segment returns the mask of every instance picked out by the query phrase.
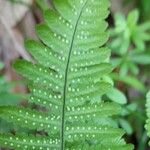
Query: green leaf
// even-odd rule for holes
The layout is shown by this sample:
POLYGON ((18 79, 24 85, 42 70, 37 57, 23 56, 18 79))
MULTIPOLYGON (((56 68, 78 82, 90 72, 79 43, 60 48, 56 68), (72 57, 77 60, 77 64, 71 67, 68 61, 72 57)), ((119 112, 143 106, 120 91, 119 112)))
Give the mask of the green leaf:
POLYGON ((128 14, 127 21, 128 25, 130 28, 134 28, 135 26, 136 25, 137 25, 139 18, 139 11, 136 9, 132 11, 128 14))
POLYGON ((0 78, 0 106, 5 105, 14 105, 19 104, 20 101, 27 98, 28 96, 27 94, 23 94, 17 93, 12 92, 12 89, 17 85, 19 85, 23 83, 20 81, 13 81, 9 82, 11 81, 6 81, 6 80, 2 75, 0 78))
POLYGON ((13 93, 7 92, 0 92, 0 106, 5 105, 14 105, 19 104, 19 103, 22 99, 27 98, 27 95, 13 93))
POLYGON ((49 8, 48 4, 49 3, 44 1, 44 0, 35 0, 36 3, 42 11, 47 10, 49 8))
POLYGON ((129 64, 125 62, 126 63, 123 63, 120 67, 120 71, 119 72, 120 76, 126 76, 127 75, 129 70, 129 65, 128 67, 129 64))
POLYGON ((146 65, 150 64, 150 55, 148 54, 137 54, 139 55, 134 55, 134 58, 133 55, 130 59, 134 62, 138 64, 145 65, 146 65))
POLYGON ((133 76, 128 76, 130 75, 126 76, 121 76, 115 73, 112 73, 111 76, 114 80, 121 81, 122 81, 126 84, 142 92, 145 92, 146 90, 145 86, 141 83, 143 82, 141 82, 136 78, 133 76))
POLYGON ((148 30, 150 30, 150 22, 148 21, 146 22, 145 22, 138 27, 140 31, 143 31, 141 32, 148 30))
POLYGON ((107 96, 110 100, 120 104, 126 104, 127 102, 127 100, 124 94, 119 90, 115 88, 112 88, 107 94, 107 96))
MULTIPOLYGON (((146 104, 146 108, 147 118, 146 122, 145 127, 147 131, 147 134, 150 138, 150 90, 147 94, 146 99, 147 99, 146 104)), ((150 146, 150 141, 149 144, 150 146)))
POLYGON ((134 63, 132 62, 128 64, 129 66, 130 72, 134 75, 138 75, 139 73, 139 69, 137 65, 134 63))
POLYGON ((128 135, 131 135, 133 132, 133 130, 130 124, 127 120, 123 119, 119 119, 120 126, 125 130, 128 135))
POLYGON ((118 105, 114 103, 101 103, 100 105, 96 104, 92 104, 92 105, 90 104, 84 107, 80 106, 76 107, 68 107, 68 112, 66 114, 66 119, 67 119, 72 122, 75 121, 79 121, 84 122, 85 120, 86 119, 91 118, 91 120, 95 119, 96 118, 103 118, 114 115, 119 114, 121 111, 121 107, 118 105))

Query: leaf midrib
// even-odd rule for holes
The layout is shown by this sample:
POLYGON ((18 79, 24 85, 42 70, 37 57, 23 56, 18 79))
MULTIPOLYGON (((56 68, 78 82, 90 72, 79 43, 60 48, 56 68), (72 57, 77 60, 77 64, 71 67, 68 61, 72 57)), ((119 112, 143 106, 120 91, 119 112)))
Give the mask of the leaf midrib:
POLYGON ((67 85, 68 77, 68 73, 70 61, 72 51, 75 37, 79 21, 85 6, 86 6, 88 0, 86 0, 86 1, 82 7, 80 12, 79 14, 79 18, 78 16, 77 20, 74 30, 72 37, 72 38, 69 50, 67 62, 65 72, 64 88, 63 89, 63 102, 62 111, 62 115, 61 130, 61 150, 65 150, 65 142, 64 138, 65 122, 65 115, 66 99, 67 85))

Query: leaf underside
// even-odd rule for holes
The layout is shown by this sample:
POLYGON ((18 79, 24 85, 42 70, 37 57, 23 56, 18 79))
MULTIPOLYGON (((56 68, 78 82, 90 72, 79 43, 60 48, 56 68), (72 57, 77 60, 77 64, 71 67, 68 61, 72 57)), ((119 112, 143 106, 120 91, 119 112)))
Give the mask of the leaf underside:
POLYGON ((107 24, 105 20, 109 13, 108 9, 109 5, 108 0, 54 0, 54 9, 45 11, 45 22, 37 26, 36 30, 38 36, 42 42, 40 43, 31 40, 26 42, 26 48, 35 59, 35 63, 30 62, 23 60, 17 60, 13 67, 27 79, 31 95, 28 101, 39 105, 45 107, 47 111, 41 112, 27 108, 4 106, 0 107, 0 117, 17 125, 32 130, 43 131, 47 132, 47 136, 44 135, 36 136, 24 134, 9 135, 3 134, 0 135, 0 145, 4 147, 12 148, 16 150, 28 149, 29 150, 86 150, 129 150, 133 149, 132 145, 127 145, 121 137, 125 133, 120 129, 113 127, 109 121, 109 117, 118 114, 120 111, 120 106, 114 103, 104 102, 100 98, 111 89, 110 84, 103 80, 103 77, 108 75, 111 71, 111 65, 107 62, 109 62, 110 51, 105 47, 103 47, 108 38, 107 31, 106 33, 107 24))

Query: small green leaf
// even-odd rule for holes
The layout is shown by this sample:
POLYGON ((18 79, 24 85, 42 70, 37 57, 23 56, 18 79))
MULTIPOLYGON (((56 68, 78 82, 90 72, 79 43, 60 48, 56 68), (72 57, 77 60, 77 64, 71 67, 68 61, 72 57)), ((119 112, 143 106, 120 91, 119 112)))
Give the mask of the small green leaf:
POLYGON ((121 76, 116 73, 112 73, 111 76, 114 80, 121 81, 122 81, 126 84, 142 92, 145 92, 146 90, 146 89, 142 82, 139 82, 141 81, 136 78, 137 77, 131 76, 127 75, 129 76, 121 76))
POLYGON ((131 58, 130 59, 134 62, 138 64, 145 65, 146 65, 150 64, 150 55, 148 54, 139 54, 137 55, 131 56, 131 58))
POLYGON ((124 94, 119 90, 115 88, 113 88, 105 95, 107 95, 109 99, 117 103, 122 104, 126 104, 127 102, 127 100, 124 94))
POLYGON ((129 27, 132 28, 138 23, 139 17, 139 12, 136 8, 135 10, 131 11, 128 16, 127 18, 127 22, 129 27))
POLYGON ((123 63, 120 67, 120 71, 119 72, 120 76, 126 76, 128 73, 129 67, 127 62, 123 63))
MULTIPOLYGON (((140 70, 139 69, 139 68, 135 63, 131 62, 129 64, 128 62, 130 72, 135 75, 138 75, 140 70)), ((134 55, 134 57, 135 57, 135 56, 134 55)))
POLYGON ((49 3, 44 1, 46 0, 35 0, 36 3, 42 11, 47 10, 49 8, 48 4, 49 3))
POLYGON ((119 119, 120 126, 125 130, 128 135, 131 135, 133 133, 133 129, 128 121, 124 119, 119 119))

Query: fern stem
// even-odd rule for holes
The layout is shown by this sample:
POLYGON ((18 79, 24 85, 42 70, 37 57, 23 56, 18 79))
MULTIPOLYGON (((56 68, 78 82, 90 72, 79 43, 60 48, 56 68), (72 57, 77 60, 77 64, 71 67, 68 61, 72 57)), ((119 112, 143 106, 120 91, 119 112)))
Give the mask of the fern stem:
POLYGON ((65 123, 65 114, 66 100, 67 84, 68 77, 68 73, 70 61, 72 51, 74 42, 74 40, 77 29, 78 24, 83 11, 85 6, 86 6, 86 5, 88 1, 89 0, 86 0, 84 4, 81 9, 81 13, 80 11, 79 16, 76 23, 73 34, 72 39, 70 46, 69 51, 67 62, 66 68, 65 71, 65 80, 63 94, 63 100, 62 115, 61 130, 61 150, 65 150, 65 141, 64 137, 65 123))

